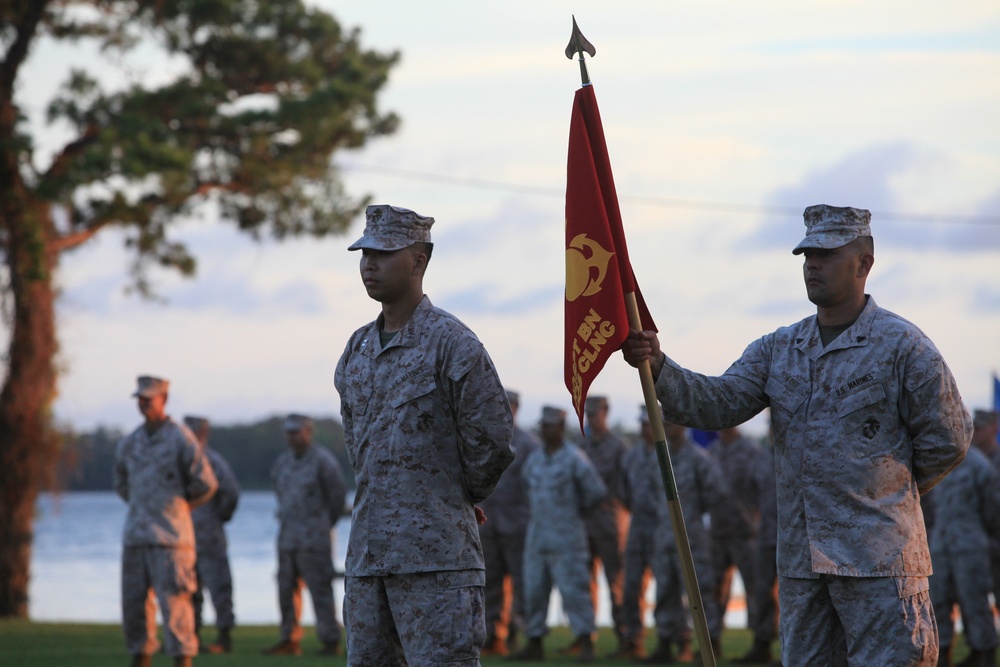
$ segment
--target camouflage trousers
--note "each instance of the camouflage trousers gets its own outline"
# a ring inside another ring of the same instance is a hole
[[[278,594],[281,619],[281,638],[287,640],[300,641],[304,633],[299,621],[301,614],[303,581],[309,591],[316,619],[316,635],[322,643],[339,642],[341,637],[340,627],[336,619],[336,612],[332,586],[334,572],[331,553],[321,551],[291,550],[278,550]]]
[[[624,627],[623,614],[624,547],[629,528],[629,513],[618,505],[611,508],[601,508],[589,517],[587,523],[588,540],[591,558],[591,571],[590,582],[592,603],[596,609],[598,588],[597,578],[599,574],[597,563],[599,559],[608,587],[609,603],[612,619],[616,632],[620,633]]]
[[[693,624],[691,620],[687,600],[681,560],[676,550],[672,549],[658,549],[655,556],[653,569],[657,587],[654,617],[658,638],[676,641],[691,639]],[[715,578],[712,571],[710,556],[703,553],[693,553],[693,560],[708,631],[712,639],[719,638],[722,630],[722,614],[718,604],[714,589]]]
[[[586,552],[572,549],[559,552],[547,552],[535,551],[529,548],[525,553],[525,572],[526,637],[538,639],[547,633],[548,606],[553,585],[558,588],[562,599],[563,609],[567,615],[574,636],[593,633],[595,629],[595,612],[589,588],[589,556]]]
[[[501,636],[505,623],[508,636],[524,631],[523,564],[523,558],[525,539],[524,535],[502,535],[494,531],[481,530],[480,535],[484,556],[486,574],[484,594],[487,631],[488,636]],[[505,579],[510,576],[511,588],[511,598],[508,612],[505,591]]]
[[[755,562],[756,572],[754,579],[754,587],[752,591],[747,591],[748,598],[752,595],[755,601],[755,607],[757,619],[756,626],[751,627],[757,640],[772,641],[778,638],[778,610],[776,585],[778,579],[776,561],[776,544],[769,545],[758,545]]]
[[[725,615],[731,595],[732,579],[737,569],[744,584],[748,628],[757,633],[759,622],[756,601],[751,592],[755,590],[756,568],[756,539],[752,537],[723,537],[713,536],[712,543],[713,572],[715,576],[714,586],[717,603],[721,614]]]
[[[626,542],[624,558],[623,610],[622,615],[625,639],[632,641],[640,641],[644,633],[644,628],[642,615],[645,596],[645,587],[649,579],[648,572],[652,572],[655,538],[653,531],[638,525],[634,520]]]
[[[193,598],[196,632],[202,627],[202,613],[206,589],[210,595],[216,618],[216,628],[221,629],[231,629],[236,624],[233,609],[233,585],[229,560],[225,548],[222,549],[198,550],[196,565],[197,579],[198,586]]]
[[[486,638],[484,595],[485,574],[483,570],[459,570],[364,577],[347,576],[345,583],[344,615],[347,638],[347,667],[480,667],[479,655]]]
[[[930,593],[939,630],[940,644],[944,646],[953,644],[954,630],[953,608],[956,603],[960,610],[966,641],[972,649],[983,651],[996,647],[998,643],[993,614],[989,599],[992,586],[992,577],[988,574],[990,570],[989,554],[980,552],[935,552],[933,556],[934,574],[930,579]]]
[[[929,594],[927,577],[846,577],[822,575],[813,579],[779,577],[779,596],[782,645],[782,663],[787,666],[818,665],[869,667],[876,665],[891,665],[895,667],[935,667],[938,659],[938,634]]]
[[[195,549],[178,549],[155,546],[127,546],[123,548],[121,583],[123,627],[127,650],[134,655],[142,654],[151,655],[159,649],[159,643],[156,637],[156,607],[151,590],[158,601],[164,625],[165,651],[170,656],[195,656],[199,650],[195,633],[192,595],[196,587],[195,562]]]

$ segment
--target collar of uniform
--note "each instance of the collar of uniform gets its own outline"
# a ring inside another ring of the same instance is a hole
[[[421,338],[419,334],[426,319],[433,307],[428,296],[424,295],[409,319],[388,344],[383,350],[390,349],[395,346],[414,347],[420,343]],[[380,313],[374,324],[374,333],[373,337],[377,342],[379,339],[379,332],[385,317]]]
[[[840,349],[865,346],[871,341],[871,330],[878,307],[872,295],[865,294],[867,301],[861,313],[853,324],[824,349],[820,336],[817,316],[812,317],[808,335],[796,339],[796,348],[808,352],[812,349],[815,353],[812,358],[817,358],[823,354]]]

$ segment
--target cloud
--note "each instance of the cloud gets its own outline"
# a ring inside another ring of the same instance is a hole
[[[949,156],[925,146],[904,140],[873,145],[849,155],[828,166],[806,173],[800,181],[774,190],[766,199],[776,212],[799,216],[806,206],[822,203],[838,206],[855,206],[873,211],[873,235],[879,244],[885,243],[896,249],[923,250],[950,250],[958,252],[986,252],[1000,250],[1000,220],[996,213],[1000,204],[1000,190],[981,204],[963,207],[979,215],[942,212],[931,214],[908,210],[907,200],[918,195],[922,183],[938,186],[939,172],[951,163]],[[801,227],[793,232],[789,225],[774,225],[774,215],[770,215],[740,242],[756,248],[793,247],[805,231]]]

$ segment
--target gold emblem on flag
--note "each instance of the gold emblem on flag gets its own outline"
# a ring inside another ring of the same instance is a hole
[[[609,251],[583,233],[573,238],[566,250],[566,300],[573,301],[582,296],[591,296],[599,292],[606,276],[607,268],[609,262],[614,253]]]

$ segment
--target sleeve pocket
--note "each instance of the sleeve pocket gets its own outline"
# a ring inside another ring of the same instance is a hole
[[[765,385],[764,391],[769,398],[772,405],[779,407],[786,412],[790,414],[795,412],[806,399],[806,392],[801,390],[797,391],[791,388],[786,384],[770,376]]]

